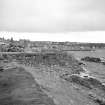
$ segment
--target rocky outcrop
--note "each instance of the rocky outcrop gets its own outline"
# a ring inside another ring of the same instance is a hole
[[[69,75],[71,74],[66,75],[68,74],[65,75],[65,74],[60,77],[62,78],[69,82],[77,85],[81,87],[82,88],[83,86],[83,90],[85,90],[87,97],[92,100],[96,103],[100,105],[105,105],[105,85],[98,79],[91,76],[90,77],[88,73],[88,75],[86,74],[85,76],[85,72],[83,73],[84,75],[82,75],[82,71],[80,74],[75,74]],[[88,88],[88,92],[86,92],[87,90]]]
[[[90,57],[87,56],[87,57],[82,58],[81,60],[85,61],[92,62],[100,63],[101,61],[101,59],[100,58]]]
[[[80,59],[83,61],[90,62],[99,63],[105,65],[105,59],[103,58],[99,58],[86,56],[86,57]]]

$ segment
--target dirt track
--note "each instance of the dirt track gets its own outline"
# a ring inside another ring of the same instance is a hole
[[[9,69],[4,70],[4,72],[0,72],[0,105],[55,105],[52,99],[47,96],[42,90],[40,86],[35,80],[30,73],[26,72],[24,68],[11,64],[9,65]]]

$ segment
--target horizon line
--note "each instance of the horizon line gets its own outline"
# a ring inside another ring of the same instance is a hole
[[[6,39],[10,39],[12,36],[14,40],[27,39],[25,40],[36,41],[45,41],[60,42],[70,42],[85,43],[105,43],[105,31],[95,31],[79,32],[72,32],[56,33],[35,33],[31,32],[33,33],[27,32],[14,32],[4,31],[0,31],[0,37],[4,37]]]

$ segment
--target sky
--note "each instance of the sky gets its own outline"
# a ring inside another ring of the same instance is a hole
[[[105,30],[105,0],[0,0],[0,31],[6,31],[23,32],[27,32],[46,33],[62,33],[74,31],[101,31]]]
[[[35,33],[19,32],[0,32],[0,37],[8,39],[10,39],[12,36],[14,40],[24,39],[28,39],[32,41],[52,41],[63,42],[67,41],[72,42],[81,42],[96,43],[105,43],[105,32],[95,31],[97,32],[92,31],[92,32],[91,31],[87,32],[74,32],[58,33]]]

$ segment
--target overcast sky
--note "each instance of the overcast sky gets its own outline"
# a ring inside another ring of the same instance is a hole
[[[9,31],[28,32],[51,32],[64,32],[77,31],[96,30],[105,30],[105,0],[0,0],[0,30],[3,31]]]

